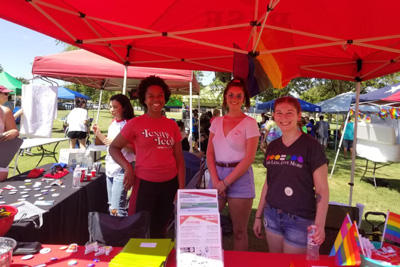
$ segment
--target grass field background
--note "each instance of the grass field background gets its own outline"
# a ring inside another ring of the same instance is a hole
[[[365,205],[365,211],[378,211],[385,212],[389,210],[400,214],[400,164],[394,164],[381,168],[376,171],[376,177],[384,178],[389,187],[379,187],[375,189],[373,185],[365,180],[359,181],[364,171],[366,160],[362,158],[357,158],[356,163],[354,179],[353,198],[352,204],[361,203]],[[333,176],[329,179],[330,195],[330,201],[349,204],[350,180],[351,168],[351,160],[345,160],[341,151],[337,163]],[[256,189],[256,199],[254,200],[252,214],[249,224],[248,230],[250,249],[252,251],[267,251],[266,240],[260,240],[254,237],[252,230],[253,218],[259,202],[259,198],[265,178],[266,171],[262,164],[263,158],[262,152],[258,151],[253,166]],[[24,155],[19,157],[18,162],[19,169],[23,172],[30,170],[35,167],[40,158],[42,152],[35,148],[32,149],[33,156]],[[64,135],[61,118],[67,115],[69,111],[63,111],[58,112],[58,118],[54,121],[52,137],[63,137]],[[108,110],[101,110],[98,123],[103,133],[106,133],[112,118]],[[330,162],[328,178],[332,168],[336,152],[332,149],[327,149],[327,156]],[[233,235],[224,236],[224,249],[233,249]],[[181,119],[181,113],[167,112],[167,118]],[[59,144],[57,151],[62,148],[68,148],[70,144],[66,141]],[[53,163],[54,159],[50,157],[45,157],[41,164]],[[364,222],[361,227],[368,232],[371,231],[371,227]],[[89,117],[96,119],[96,111],[89,110]],[[51,151],[55,145],[48,145],[44,148]],[[372,177],[372,172],[367,172],[365,177]],[[335,128],[336,122],[331,121],[331,128]],[[143,112],[135,110],[135,115],[141,115]],[[14,169],[10,168],[10,177]],[[14,161],[9,165],[14,167]],[[228,214],[228,209],[223,211]],[[91,133],[91,138],[95,136]]]

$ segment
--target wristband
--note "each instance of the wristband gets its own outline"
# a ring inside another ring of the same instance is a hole
[[[226,188],[228,188],[230,186],[228,182],[224,180],[222,180]]]
[[[255,219],[262,219],[262,217],[255,217]]]

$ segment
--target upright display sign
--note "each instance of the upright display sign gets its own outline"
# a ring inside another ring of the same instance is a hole
[[[178,190],[177,212],[176,221],[176,241],[177,263],[178,267],[189,266],[196,266],[200,267],[212,266],[220,267],[224,266],[223,262],[222,243],[221,236],[220,217],[218,207],[218,199],[217,190],[213,189],[205,190]]]

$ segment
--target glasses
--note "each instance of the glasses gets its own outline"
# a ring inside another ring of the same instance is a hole
[[[3,94],[7,96],[9,95],[8,91],[7,93],[0,92],[0,94]]]

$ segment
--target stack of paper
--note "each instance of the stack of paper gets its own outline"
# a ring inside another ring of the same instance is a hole
[[[198,267],[223,267],[222,241],[221,238],[220,217],[218,209],[218,197],[217,190],[213,189],[205,190],[178,190],[176,229],[176,236],[177,244],[176,248],[177,256],[177,267],[184,267],[189,266]]]
[[[164,266],[167,257],[174,246],[174,243],[169,239],[138,239],[132,238],[125,246],[121,252],[110,261],[109,266],[114,267],[126,266],[149,267],[157,267]]]

